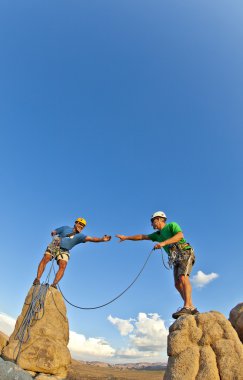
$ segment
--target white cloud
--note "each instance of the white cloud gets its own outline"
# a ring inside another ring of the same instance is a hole
[[[161,358],[156,351],[144,351],[142,352],[135,348],[127,348],[123,349],[117,350],[116,355],[117,358],[122,359],[143,360],[148,358],[155,357],[159,357],[156,361],[158,360],[161,361]]]
[[[10,336],[14,330],[15,325],[16,321],[15,319],[8,315],[0,312],[0,331],[1,331],[7,335]]]
[[[108,319],[109,321],[118,328],[119,331],[122,336],[126,336],[133,331],[134,328],[132,324],[131,323],[132,319],[126,320],[118,318],[114,318],[110,315],[109,314]]]
[[[145,351],[159,351],[166,347],[168,331],[165,326],[164,322],[157,313],[151,314],[139,313],[137,322],[135,324],[135,329],[134,334],[130,335],[130,338],[133,345],[140,350]]]
[[[115,362],[124,362],[124,358],[127,362],[140,361],[160,361],[166,358],[166,350],[168,330],[166,328],[164,322],[157,313],[149,314],[140,312],[136,319],[129,319],[127,320],[116,317],[108,316],[108,320],[116,327],[122,336],[127,336],[124,347],[113,348],[106,339],[99,337],[85,337],[85,335],[70,331],[70,338],[68,347],[73,358],[84,360],[95,360]],[[9,336],[13,332],[16,321],[10,316],[0,312],[0,330]]]
[[[86,338],[83,334],[79,334],[70,330],[70,338],[68,347],[72,353],[74,353],[76,357],[79,357],[86,360],[90,360],[87,358],[92,356],[95,361],[97,357],[101,358],[102,357],[110,357],[114,355],[115,351],[108,343],[105,339],[101,338]]]
[[[157,313],[150,314],[142,313],[142,312],[138,314],[137,319],[122,320],[118,318],[108,317],[108,320],[116,326],[121,333],[121,326],[126,326],[125,322],[128,322],[128,325],[132,325],[134,329],[130,329],[132,333],[128,333],[129,342],[129,346],[126,348],[118,349],[116,353],[116,357],[123,358],[136,358],[140,359],[148,357],[157,356],[161,359],[162,351],[165,357],[165,353],[167,344],[168,329],[166,329],[164,322]],[[118,319],[119,323],[115,323]]]
[[[115,349],[110,346],[105,339],[101,338],[86,338],[83,334],[79,334],[70,330],[70,338],[68,346],[71,352],[71,355],[85,360],[96,360],[97,358],[101,358],[110,357],[114,355]],[[0,330],[4,333],[9,336],[11,335],[14,329],[16,321],[15,319],[8,315],[0,312]]]
[[[215,279],[219,277],[220,276],[216,273],[206,274],[201,271],[198,271],[197,274],[192,277],[191,281],[195,286],[196,287],[201,288],[203,287]]]

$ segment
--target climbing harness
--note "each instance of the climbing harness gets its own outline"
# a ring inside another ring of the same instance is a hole
[[[61,240],[60,237],[56,236],[54,236],[52,241],[48,246],[46,250],[52,257],[54,259],[57,261],[59,260],[59,255],[63,260],[63,254],[67,255],[69,259],[70,255],[70,254],[68,250],[64,248],[61,248],[60,245]],[[70,234],[68,235],[72,235],[74,234]]]
[[[177,243],[169,245],[168,262],[169,268],[165,263],[164,256],[164,252],[162,248],[161,249],[161,254],[162,260],[164,267],[168,270],[173,268],[173,266],[178,264],[183,261],[191,259],[194,255],[194,251],[192,247],[187,243]]]
[[[181,262],[189,259],[190,257],[194,255],[194,251],[192,247],[191,247],[189,243],[175,243],[170,245],[169,244],[168,263],[168,264],[171,269],[174,265],[178,265]]]
[[[111,300],[101,305],[92,307],[86,307],[78,306],[72,303],[66,299],[59,285],[60,284],[57,284],[58,288],[62,295],[65,301],[72,306],[79,309],[86,310],[92,310],[101,308],[106,306],[112,303],[119,298],[126,292],[131,288],[131,287],[137,280],[142,273],[144,269],[147,264],[148,260],[150,259],[151,255],[154,250],[152,249],[147,258],[144,264],[139,272],[135,278],[130,284],[128,287],[115,297]],[[55,269],[54,272],[55,274]]]

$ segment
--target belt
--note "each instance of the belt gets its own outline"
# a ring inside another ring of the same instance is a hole
[[[60,250],[67,252],[69,252],[69,250],[65,248],[60,247]]]

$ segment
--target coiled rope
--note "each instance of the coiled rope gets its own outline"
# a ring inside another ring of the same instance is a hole
[[[49,281],[51,272],[54,267],[54,261],[53,259],[51,267],[48,273],[45,281],[39,286],[34,286],[31,301],[29,305],[28,309],[16,334],[14,339],[19,341],[19,342],[15,349],[14,356],[17,348],[18,348],[18,353],[15,360],[17,361],[22,345],[28,341],[30,337],[30,327],[33,321],[37,321],[43,318],[45,311],[45,302],[47,291],[49,287]],[[40,315],[41,311],[43,313]]]
[[[62,291],[58,283],[58,285],[57,285],[59,290],[61,293],[65,301],[72,306],[79,309],[84,310],[92,310],[101,308],[106,306],[112,303],[122,296],[124,293],[128,291],[131,287],[137,280],[142,273],[146,266],[148,261],[149,260],[154,249],[152,249],[149,254],[146,260],[141,269],[133,281],[132,281],[128,287],[115,297],[111,300],[101,305],[92,307],[84,307],[76,305],[67,300]],[[55,273],[55,270],[54,271]]]
[[[29,330],[32,322],[42,319],[44,315],[44,310],[45,300],[47,292],[49,285],[47,284],[43,284],[39,287],[35,286],[32,293],[32,298],[27,311],[17,332],[14,339],[19,341],[19,344],[17,345],[15,351],[18,347],[18,353],[16,359],[16,361],[18,357],[21,349],[22,344],[27,342],[30,338],[30,334]]]

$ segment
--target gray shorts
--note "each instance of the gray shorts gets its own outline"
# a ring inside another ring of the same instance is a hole
[[[183,275],[185,276],[189,276],[192,270],[192,268],[195,262],[195,258],[194,251],[191,247],[191,249],[184,251],[180,260],[174,264],[173,269],[174,274],[174,278],[175,284],[178,280],[179,276]]]

